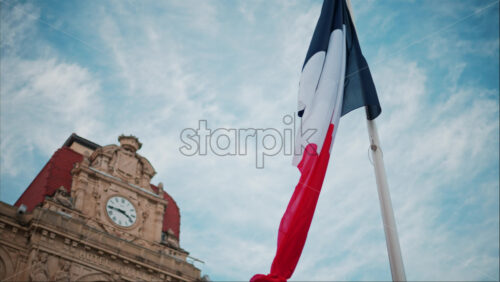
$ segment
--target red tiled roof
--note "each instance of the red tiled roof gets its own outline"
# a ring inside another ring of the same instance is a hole
[[[80,154],[67,147],[63,147],[57,150],[28,187],[19,198],[14,205],[19,206],[22,204],[26,205],[27,211],[31,211],[38,205],[42,203],[45,197],[53,194],[60,186],[64,186],[67,190],[69,192],[71,188],[72,179],[70,171],[73,167],[73,164],[82,160],[83,156]]]
[[[17,201],[14,205],[19,206],[23,203],[27,208],[27,212],[31,211],[37,206],[42,203],[46,196],[52,196],[59,186],[64,186],[68,192],[71,190],[72,177],[70,172],[76,162],[80,162],[84,157],[68,147],[62,147],[57,150]],[[162,232],[167,232],[170,228],[178,239],[180,234],[180,212],[176,203],[170,195],[165,192],[164,197],[168,202],[164,215]],[[157,192],[158,188],[151,184],[152,189]]]

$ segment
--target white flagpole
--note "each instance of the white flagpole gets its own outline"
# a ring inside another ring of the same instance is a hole
[[[392,278],[393,281],[406,281],[406,279],[397,230],[388,184],[386,174],[381,147],[375,120],[369,120],[367,112],[367,125],[370,143],[370,149],[373,161],[380,204],[384,230]],[[350,0],[346,0],[353,22],[354,22]]]
[[[378,193],[380,204],[383,223],[391,271],[393,281],[406,281],[406,279],[399,241],[398,237],[396,224],[391,201],[383,158],[375,120],[371,120],[367,119],[367,124],[370,143],[370,150],[373,158],[373,162],[375,173]]]

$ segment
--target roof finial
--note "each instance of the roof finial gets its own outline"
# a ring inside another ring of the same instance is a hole
[[[125,149],[130,151],[135,152],[141,148],[143,143],[139,142],[138,138],[132,135],[125,136],[123,134],[118,137],[118,141],[119,141],[121,146]]]

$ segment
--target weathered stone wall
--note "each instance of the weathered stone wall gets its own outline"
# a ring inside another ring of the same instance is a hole
[[[21,281],[132,281],[157,281],[161,280],[172,281],[191,281],[199,279],[200,271],[191,264],[182,259],[168,254],[168,248],[163,252],[155,251],[120,238],[87,225],[84,220],[74,218],[70,214],[53,210],[58,204],[49,200],[51,208],[38,208],[32,213],[19,216],[16,212],[17,208],[0,202],[0,280]]]

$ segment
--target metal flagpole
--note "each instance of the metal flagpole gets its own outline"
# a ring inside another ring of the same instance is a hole
[[[375,173],[378,193],[380,204],[383,223],[391,271],[393,281],[406,281],[406,279],[402,257],[400,247],[394,215],[391,201],[383,158],[383,154],[381,149],[375,120],[371,120],[367,119],[367,124],[370,143],[370,150],[373,158],[373,162]]]
[[[381,148],[375,120],[369,120],[367,111],[367,125],[370,143],[370,149],[373,161],[380,204],[384,230],[389,259],[392,278],[393,281],[406,281],[406,279],[397,230],[392,204],[389,191],[385,168],[383,160],[383,154]],[[346,0],[353,23],[355,23],[350,0]]]

